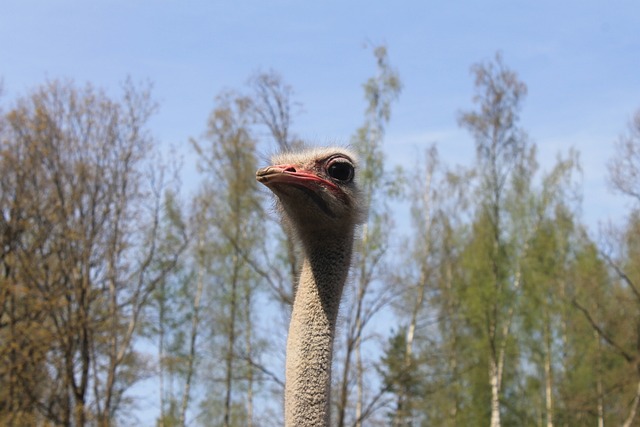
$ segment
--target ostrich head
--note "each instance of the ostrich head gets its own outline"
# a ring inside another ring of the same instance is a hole
[[[285,153],[273,157],[273,165],[258,170],[256,174],[258,181],[265,185],[278,197],[279,205],[286,219],[299,235],[303,236],[309,234],[342,232],[346,229],[352,229],[364,219],[364,210],[358,188],[354,181],[356,170],[355,155],[348,150],[340,148],[324,148],[322,149],[312,149],[298,153]]]

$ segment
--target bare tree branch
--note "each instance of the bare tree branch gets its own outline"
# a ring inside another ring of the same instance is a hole
[[[583,313],[586,319],[599,336],[603,339],[612,347],[628,362],[633,362],[635,359],[635,357],[629,353],[620,345],[611,338],[598,324],[593,318],[588,310],[584,307],[574,298],[571,303],[579,310]]]

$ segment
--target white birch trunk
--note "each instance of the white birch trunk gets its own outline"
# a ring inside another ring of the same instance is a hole
[[[554,414],[553,401],[553,382],[552,359],[551,329],[549,315],[545,314],[545,324],[544,328],[545,332],[545,358],[544,362],[545,380],[545,398],[546,420],[546,427],[553,427],[553,418]]]
[[[638,407],[640,402],[640,382],[639,380],[638,385],[636,390],[636,394],[634,397],[629,414],[623,425],[623,427],[631,427],[636,416]]]
[[[497,362],[493,358],[490,362],[490,369],[489,376],[490,374],[491,396],[491,414],[490,427],[501,427],[500,412],[500,377],[499,379],[500,370]]]
[[[598,427],[604,427],[604,405],[603,388],[601,376],[601,344],[600,337],[597,331],[594,331],[594,336],[596,340],[597,344],[597,368],[596,372],[597,378],[597,405],[598,423]]]
[[[189,355],[187,361],[187,372],[183,390],[179,416],[179,426],[186,426],[186,414],[190,401],[190,396],[191,384],[195,368],[196,346],[197,337],[199,329],[199,323],[200,303],[204,285],[204,267],[201,261],[198,265],[196,287],[196,291],[193,302],[193,312],[190,337]],[[203,243],[202,235],[200,235],[198,241],[198,253],[202,253]]]
[[[357,380],[357,398],[356,403],[355,414],[356,420],[355,427],[361,427],[363,422],[361,422],[364,394],[364,390],[363,379],[364,373],[362,361],[361,348],[361,342],[358,337],[355,353],[356,362]],[[359,324],[358,328],[362,327]]]
[[[252,355],[252,336],[251,301],[251,293],[252,291],[248,285],[245,290],[245,302],[244,313],[246,325],[245,340],[245,352],[250,361]],[[254,380],[253,373],[254,367],[250,364],[247,365],[247,399],[246,404],[247,412],[246,427],[253,427],[254,397]]]
[[[553,402],[552,389],[551,366],[551,360],[550,349],[547,349],[547,353],[545,357],[545,362],[544,366],[545,372],[545,377],[546,417],[546,427],[553,427]]]

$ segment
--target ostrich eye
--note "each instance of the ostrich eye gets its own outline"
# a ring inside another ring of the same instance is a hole
[[[353,179],[354,175],[354,168],[352,164],[345,160],[335,160],[329,164],[327,168],[327,172],[330,177],[343,182],[349,182]]]

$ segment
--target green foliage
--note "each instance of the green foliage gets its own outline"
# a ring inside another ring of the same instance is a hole
[[[352,143],[359,157],[360,165],[359,181],[371,205],[377,196],[384,188],[387,182],[393,182],[393,178],[386,181],[385,177],[389,172],[385,173],[384,157],[382,151],[382,146],[385,128],[391,117],[391,104],[398,99],[402,88],[398,73],[390,66],[386,47],[378,46],[373,49],[377,64],[378,74],[368,79],[364,86],[365,97],[367,101],[364,124],[357,130]]]
[[[419,397],[425,393],[423,382],[424,374],[419,371],[419,364],[413,355],[407,354],[406,329],[402,329],[390,336],[384,355],[381,360],[381,372],[384,388],[395,396],[394,408],[388,415],[391,425],[398,426],[412,425],[414,420],[417,415],[414,410]]]

